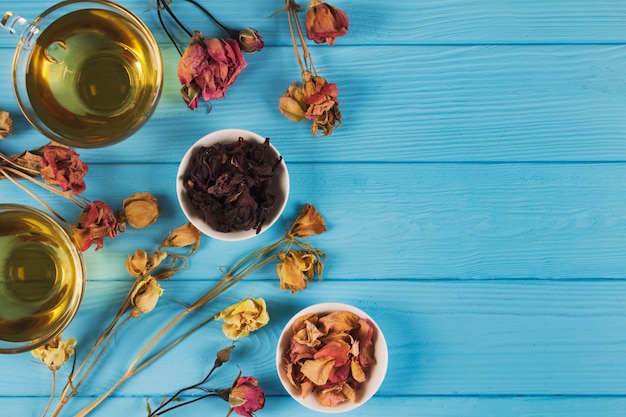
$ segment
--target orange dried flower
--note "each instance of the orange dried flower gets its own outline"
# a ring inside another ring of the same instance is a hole
[[[306,14],[306,27],[307,37],[317,43],[327,43],[332,46],[338,36],[343,36],[347,33],[349,23],[348,18],[345,12],[321,0],[311,0],[311,5]]]
[[[76,239],[81,250],[86,251],[92,244],[96,244],[96,251],[102,248],[104,237],[115,238],[119,232],[119,223],[112,210],[107,204],[101,201],[94,201],[87,206],[79,217],[76,225],[72,227]]]
[[[87,164],[81,161],[78,154],[71,149],[63,146],[49,145],[44,148],[41,163],[41,175],[46,183],[59,186],[63,191],[67,191],[71,190],[71,194],[79,194],[87,188],[83,178],[87,174],[88,168]]]
[[[287,235],[291,238],[295,237],[300,238],[306,238],[313,235],[317,235],[326,231],[326,227],[324,219],[314,206],[306,203],[302,208],[298,216],[294,221]]]

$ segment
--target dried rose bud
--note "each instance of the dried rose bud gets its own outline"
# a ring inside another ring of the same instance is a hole
[[[130,275],[136,277],[147,275],[167,257],[167,253],[163,251],[157,251],[149,256],[145,250],[136,250],[135,255],[128,255],[128,261],[124,263]]]
[[[9,112],[5,111],[0,111],[0,140],[4,139],[9,135],[13,135],[13,121],[11,116]]]
[[[171,232],[161,245],[167,247],[181,247],[188,246],[194,244],[200,240],[201,232],[194,226],[189,222]]]
[[[155,196],[146,192],[140,192],[134,194],[123,201],[123,212],[124,218],[133,228],[141,229],[153,224],[158,218],[160,214],[160,207]]]
[[[221,364],[228,362],[230,359],[231,353],[235,346],[233,345],[232,345],[222,349],[218,352],[216,356],[217,356],[216,361],[220,364],[216,366],[221,366]]]
[[[311,5],[307,12],[305,17],[306,25],[307,37],[317,43],[326,43],[333,45],[337,37],[343,36],[347,33],[349,23],[348,18],[345,12],[321,0],[311,0]]]
[[[306,288],[308,284],[313,278],[318,269],[317,265],[318,261],[314,254],[299,250],[290,250],[289,252],[278,254],[280,262],[276,266],[277,275],[279,276],[281,290],[289,289],[293,293]]]
[[[131,317],[137,317],[141,314],[147,314],[155,308],[160,297],[163,293],[163,289],[159,285],[153,277],[149,276],[141,282],[137,286],[131,295],[131,301],[134,306],[131,312]]]
[[[75,351],[76,339],[72,338],[62,341],[62,336],[58,335],[54,339],[42,346],[31,351],[32,355],[42,361],[51,371],[55,371],[73,355]]]
[[[269,321],[269,316],[264,299],[260,298],[254,299],[247,298],[223,310],[215,316],[215,320],[224,320],[225,324],[221,327],[224,333],[229,339],[236,339],[247,336],[252,332],[266,325]]]
[[[71,149],[63,146],[49,145],[44,148],[41,163],[41,175],[46,183],[59,186],[64,191],[71,190],[71,194],[78,194],[82,192],[87,188],[83,178],[87,174],[88,168],[87,164],[81,161],[78,154]]]
[[[96,251],[102,248],[104,243],[104,237],[115,238],[119,232],[119,224],[111,208],[105,203],[101,201],[94,201],[87,206],[78,218],[77,224],[72,227],[76,241],[82,251],[86,251],[92,244],[96,244]]]
[[[244,376],[238,378],[231,389],[228,400],[231,407],[236,414],[247,417],[253,417],[253,413],[263,408],[265,403],[265,395],[262,389],[259,387],[258,382],[253,376]]]
[[[259,51],[264,48],[264,43],[258,31],[252,28],[247,28],[240,31],[238,35],[238,42],[240,47],[243,52],[252,53]]]
[[[306,97],[301,87],[296,83],[292,83],[288,88],[284,95],[279,98],[279,104],[278,108],[281,113],[290,120],[296,122],[302,121],[305,117],[308,107],[306,103]]]
[[[299,238],[305,238],[313,235],[317,235],[326,231],[326,227],[324,219],[314,206],[306,203],[302,208],[298,216],[294,221],[290,229],[287,234],[290,238],[296,237]]]

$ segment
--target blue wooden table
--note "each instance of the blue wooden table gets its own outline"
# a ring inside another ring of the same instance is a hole
[[[175,184],[178,162],[190,145],[207,133],[224,128],[243,128],[271,138],[286,160],[291,177],[291,192],[283,220],[288,223],[306,201],[316,206],[326,219],[328,231],[313,241],[328,254],[323,280],[296,294],[280,291],[273,266],[255,272],[198,315],[208,315],[248,295],[266,299],[271,319],[269,326],[238,342],[230,364],[215,375],[215,386],[229,385],[241,366],[243,374],[256,376],[267,393],[267,404],[258,416],[319,415],[298,405],[280,385],[273,362],[276,343],[284,323],[301,308],[317,302],[336,301],[355,305],[372,316],[383,329],[390,351],[388,375],[376,396],[350,416],[510,416],[609,417],[626,415],[626,12],[626,2],[619,0],[570,0],[486,1],[438,0],[386,2],[371,0],[336,0],[334,4],[349,13],[350,31],[333,46],[310,46],[320,74],[338,85],[344,124],[329,137],[312,138],[308,125],[289,122],[277,110],[278,98],[299,75],[284,14],[268,18],[283,1],[203,1],[224,24],[256,27],[267,44],[262,52],[247,56],[248,66],[224,99],[214,102],[212,112],[188,110],[178,95],[177,53],[160,28],[154,8],[147,12],[148,0],[121,0],[122,4],[141,16],[160,42],[165,63],[165,90],[155,114],[140,131],[124,142],[103,149],[78,151],[89,166],[85,196],[118,207],[132,192],[147,191],[157,195],[163,210],[158,223],[142,231],[131,230],[85,254],[88,276],[85,300],[64,335],[77,338],[79,359],[114,312],[131,284],[123,263],[136,249],[154,250],[166,233],[186,221],[176,201]],[[279,224],[257,238],[237,243],[205,239],[187,269],[163,284],[165,295],[155,311],[118,334],[98,370],[64,410],[70,417],[119,378],[140,345],[164,321],[218,280],[222,271],[256,248],[279,238],[285,229]],[[118,390],[94,412],[94,416],[144,416],[146,399],[158,403],[163,395],[203,378],[217,350],[228,344],[217,323],[207,325]],[[27,354],[0,356],[0,416],[40,417],[50,391],[50,371]],[[47,143],[22,117],[11,92],[11,60],[16,40],[7,35],[0,37],[0,108],[13,113],[16,133],[0,144],[0,150],[9,155]],[[212,398],[169,415],[226,415],[227,405]],[[31,19],[54,2],[45,0],[6,1],[1,5]],[[33,199],[6,181],[1,181],[0,201],[37,205]],[[203,15],[180,6],[179,17],[191,27],[213,33]],[[73,204],[45,195],[53,206],[71,218],[80,212]]]

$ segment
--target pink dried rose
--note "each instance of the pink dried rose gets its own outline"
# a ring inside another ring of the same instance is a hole
[[[87,164],[81,161],[78,154],[71,149],[66,147],[53,145],[49,145],[44,148],[41,163],[41,175],[45,182],[49,184],[59,186],[63,191],[67,191],[71,190],[71,194],[79,194],[87,188],[83,178],[87,174],[88,168]]]
[[[181,94],[188,107],[193,110],[197,107],[200,96],[205,100],[215,100],[223,97],[228,89],[235,81],[237,77],[247,65],[237,40],[231,38],[225,39],[213,38],[205,39],[200,32],[196,31],[178,64],[178,76],[182,85]]]
[[[92,244],[96,244],[96,250],[102,249],[104,237],[115,238],[119,232],[119,223],[112,210],[107,204],[101,201],[94,201],[87,206],[78,218],[77,224],[73,226],[74,236],[78,243],[79,247],[82,251],[86,251]]]
[[[292,326],[292,335],[289,349],[283,354],[283,363],[287,378],[294,387],[299,390],[303,398],[313,393],[321,405],[332,407],[347,402],[356,402],[359,387],[367,378],[367,373],[370,367],[375,364],[374,351],[374,329],[370,321],[348,311],[339,311],[320,316],[314,313],[310,313],[295,320]]]
[[[321,0],[311,0],[311,5],[307,12],[305,17],[307,37],[317,43],[327,43],[332,46],[335,42],[337,37],[343,36],[347,33],[349,23],[348,18],[345,12]]]
[[[247,417],[253,417],[255,412],[263,408],[265,403],[265,394],[254,377],[250,376],[244,376],[238,378],[231,389],[228,400],[232,409],[236,414]]]

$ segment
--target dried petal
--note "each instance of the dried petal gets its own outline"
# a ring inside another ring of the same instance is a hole
[[[278,257],[280,261],[276,267],[277,274],[279,278],[281,290],[289,289],[294,293],[307,287],[308,283],[312,279],[315,272],[315,265],[317,260],[313,254],[299,250],[291,250],[286,253],[280,253]]]
[[[303,375],[307,377],[314,384],[319,386],[327,383],[330,374],[335,364],[335,359],[330,357],[315,359],[304,361],[300,369]]]
[[[158,218],[160,214],[160,207],[155,196],[147,192],[140,192],[132,195],[124,200],[123,205],[124,218],[133,228],[141,229],[153,224]]]

